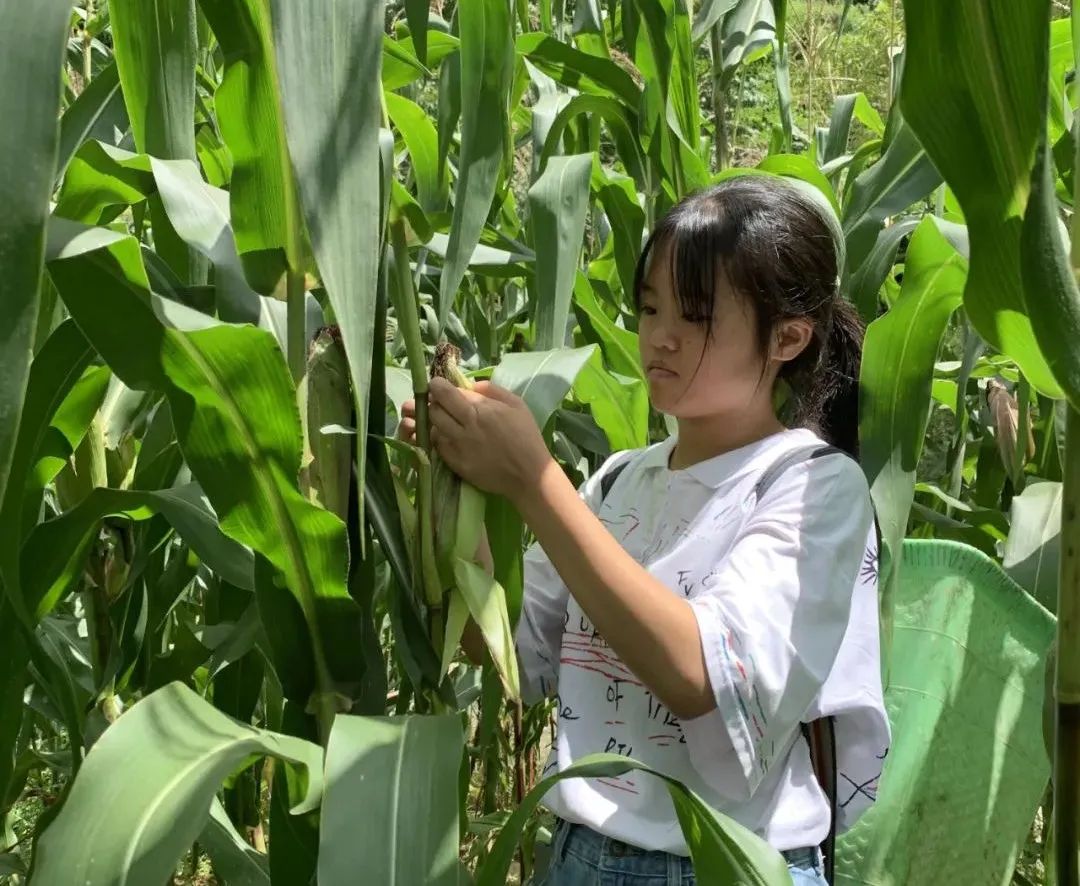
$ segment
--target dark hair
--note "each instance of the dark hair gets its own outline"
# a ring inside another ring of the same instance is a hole
[[[644,246],[635,272],[634,305],[640,312],[641,294],[651,253],[670,246],[672,286],[684,318],[703,324],[711,336],[714,300],[720,273],[753,308],[760,351],[765,352],[779,320],[802,317],[812,320],[815,333],[801,355],[783,365],[780,374],[793,395],[784,416],[790,425],[808,427],[831,443],[856,456],[858,447],[858,382],[864,327],[854,306],[839,294],[837,246],[827,220],[810,198],[777,176],[741,175],[683,198],[658,222]]]

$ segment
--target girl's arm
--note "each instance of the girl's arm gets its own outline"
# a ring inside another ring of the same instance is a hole
[[[482,489],[507,496],[523,516],[572,595],[617,655],[677,717],[692,718],[715,708],[698,627],[690,605],[675,595],[623,550],[583,500],[548,451],[530,411],[520,398],[490,383],[480,382],[473,391],[463,391],[436,377],[430,385],[432,440],[440,455],[460,477]]]
[[[676,596],[626,552],[584,502],[557,463],[549,457],[534,483],[523,484],[510,497],[578,603],[616,654],[677,717],[689,719],[704,715],[716,705],[708,677],[697,620],[688,602]]]

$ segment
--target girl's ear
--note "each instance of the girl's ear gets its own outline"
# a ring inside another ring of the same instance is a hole
[[[799,317],[781,320],[777,325],[773,342],[771,358],[780,362],[788,362],[798,357],[809,344],[813,335],[814,325],[809,319]]]

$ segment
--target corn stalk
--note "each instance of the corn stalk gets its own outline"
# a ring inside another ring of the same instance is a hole
[[[1080,584],[1080,414],[1070,408],[1066,410],[1067,421],[1063,488],[1056,680],[1057,721],[1055,733],[1054,823],[1057,881],[1062,886],[1075,886],[1080,880],[1080,719]]]
[[[397,285],[393,288],[396,316],[404,340],[414,394],[416,413],[416,442],[425,457],[417,459],[417,489],[416,493],[418,584],[428,610],[429,634],[434,649],[442,649],[444,630],[443,595],[436,566],[433,507],[433,482],[431,464],[430,422],[427,402],[428,382],[417,304],[408,257],[408,249],[403,219],[395,213],[391,215],[390,228]]]

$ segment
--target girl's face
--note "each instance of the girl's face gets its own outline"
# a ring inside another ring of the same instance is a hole
[[[669,252],[666,248],[653,257],[641,294],[641,313],[639,319],[639,351],[648,382],[651,402],[660,411],[680,419],[728,416],[735,417],[763,407],[762,398],[768,401],[771,411],[771,392],[779,363],[771,359],[763,375],[764,359],[758,349],[755,319],[750,307],[723,279],[718,282],[713,312],[711,336],[707,336],[705,326],[683,317],[672,287]]]

